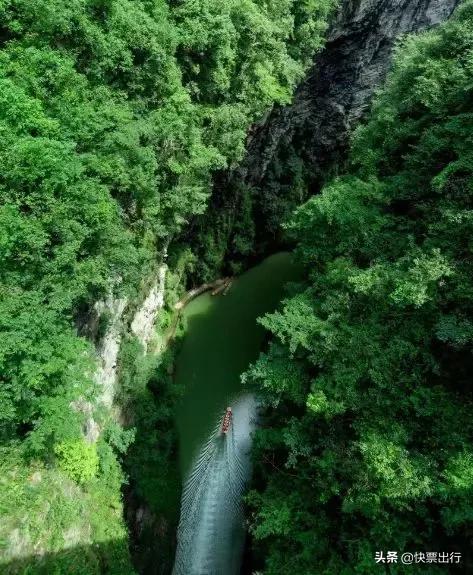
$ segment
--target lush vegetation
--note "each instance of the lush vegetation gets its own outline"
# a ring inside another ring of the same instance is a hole
[[[287,227],[298,243],[297,252],[307,269],[307,281],[296,294],[285,301],[281,310],[260,320],[275,335],[268,350],[245,376],[259,387],[267,405],[265,424],[257,436],[257,480],[249,498],[253,538],[267,575],[375,573],[375,551],[462,551],[464,572],[472,572],[471,546],[473,538],[473,397],[470,377],[473,367],[473,270],[471,257],[473,230],[473,2],[464,3],[450,22],[433,31],[405,40],[397,51],[394,66],[385,88],[378,96],[368,122],[357,130],[353,143],[348,174],[333,181],[295,212]],[[448,565],[420,564],[407,567],[391,564],[389,573],[444,573]]]
[[[120,487],[125,477],[108,442],[100,439],[96,447],[101,464],[97,476],[92,478],[82,471],[77,478],[77,469],[84,470],[82,459],[69,460],[69,465],[73,465],[74,473],[72,479],[59,467],[48,461],[35,460],[26,466],[21,447],[14,443],[0,449],[0,513],[2,517],[0,528],[0,556],[1,572],[10,575],[24,574],[41,575],[72,573],[79,575],[106,573],[121,575],[133,573],[127,546],[127,531],[122,518],[123,514]],[[83,479],[88,481],[85,489],[82,483]],[[80,454],[80,450],[73,450],[72,454]],[[37,561],[32,560],[37,555]]]
[[[285,0],[267,6],[252,2],[186,2],[170,8],[165,1],[36,1],[4,0],[0,5],[2,23],[1,78],[1,204],[2,357],[2,422],[14,430],[20,425],[31,427],[34,449],[44,448],[51,435],[69,434],[59,420],[65,401],[87,390],[87,345],[77,337],[71,318],[111,290],[132,292],[156,259],[156,253],[191,215],[204,211],[213,169],[225,167],[241,157],[247,127],[274,102],[287,102],[321,36],[329,2],[318,2],[316,7]]]
[[[106,550],[122,556],[126,542],[121,513],[108,513],[118,505],[123,476],[118,463],[132,436],[123,434],[103,408],[92,414],[103,432],[97,447],[83,441],[82,428],[91,411],[80,407],[93,405],[100,392],[94,381],[93,345],[81,336],[94,303],[110,294],[136,300],[156,268],[164,248],[193,215],[204,213],[214,171],[233,165],[242,157],[248,127],[275,103],[289,103],[293,89],[321,42],[332,0],[295,1],[209,0],[0,0],[0,389],[0,438],[5,446],[5,473],[22,503],[13,510],[5,500],[1,540],[3,558],[56,552],[64,545],[118,541]],[[25,520],[31,497],[52,501],[43,523]],[[110,562],[100,559],[100,547],[81,556],[90,574],[98,571]],[[126,389],[127,406],[151,406],[140,382],[133,400]],[[85,522],[73,540],[67,536],[79,517]],[[38,465],[41,470],[34,488],[27,483]],[[168,414],[150,416],[158,429]],[[123,382],[128,378],[130,361],[121,371]],[[73,492],[77,508],[64,501]],[[102,537],[100,524],[106,525],[108,533]],[[102,514],[100,522],[86,518]],[[71,513],[56,512],[63,505]],[[101,331],[106,328],[106,318],[102,318]]]
[[[135,338],[128,338],[122,346],[120,359],[121,371],[121,391],[119,401],[128,415],[128,426],[133,426],[135,434],[123,466],[128,478],[126,492],[130,529],[130,539],[136,566],[140,573],[152,573],[158,560],[162,573],[171,573],[173,566],[180,507],[181,483],[177,453],[177,434],[174,423],[175,406],[183,391],[173,380],[174,355],[179,349],[179,339],[174,340],[171,347],[159,355],[158,366],[152,356],[144,357],[142,348]],[[177,335],[183,335],[180,327]]]
[[[122,502],[122,486],[129,480],[130,510],[145,504],[134,538],[144,571],[156,556],[156,538],[162,567],[170,570],[179,491],[172,409],[180,390],[172,386],[172,354],[146,359],[137,339],[125,336],[119,357],[121,424],[99,402],[93,344],[84,336],[93,303],[112,295],[139,301],[169,244],[168,298],[175,299],[187,274],[206,280],[231,259],[234,273],[256,246],[279,236],[279,223],[305,194],[302,162],[288,148],[272,168],[262,198],[246,187],[215,188],[210,212],[205,212],[215,174],[238,165],[249,128],[275,103],[286,104],[321,42],[333,0],[224,0],[0,0],[0,422],[1,458],[0,496],[2,573],[132,573]],[[469,555],[473,537],[473,400],[470,379],[473,366],[473,266],[471,257],[473,230],[473,1],[467,0],[449,23],[424,35],[406,39],[397,51],[393,70],[367,121],[354,136],[348,174],[333,180],[289,218],[286,229],[307,272],[306,279],[277,312],[260,320],[273,335],[269,348],[243,377],[258,388],[267,407],[256,439],[254,488],[248,497],[254,553],[266,575],[373,573],[375,551],[462,551],[465,570],[473,570]],[[102,433],[95,442],[83,436],[92,416]],[[445,566],[409,566],[410,572],[445,573]],[[162,313],[163,334],[174,318]],[[108,327],[103,316],[97,334]]]

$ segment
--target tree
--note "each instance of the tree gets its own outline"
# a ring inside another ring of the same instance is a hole
[[[434,549],[463,552],[463,569],[471,569],[470,547],[473,534],[471,463],[473,399],[469,374],[473,366],[471,328],[473,271],[470,254],[472,232],[471,205],[473,192],[472,87],[473,4],[467,1],[447,24],[428,33],[406,39],[397,50],[393,70],[366,123],[356,133],[352,148],[350,173],[329,183],[322,192],[297,210],[286,227],[299,244],[296,251],[307,270],[307,280],[296,295],[284,302],[281,310],[260,320],[273,335],[274,343],[244,377],[256,384],[267,406],[265,424],[257,439],[257,480],[248,500],[252,513],[252,530],[257,548],[265,558],[265,573],[373,573],[375,552],[384,549],[413,552]],[[445,566],[429,565],[429,573],[439,573]],[[392,565],[391,573],[402,573],[402,565]],[[412,572],[422,572],[423,565],[413,566]]]

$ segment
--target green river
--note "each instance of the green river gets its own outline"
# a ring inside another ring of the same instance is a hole
[[[176,380],[185,386],[185,394],[178,408],[176,416],[180,443],[180,466],[182,474],[186,474],[198,449],[206,439],[225,409],[242,390],[240,375],[258,356],[265,338],[265,330],[256,321],[258,317],[274,310],[284,294],[284,285],[289,281],[298,280],[299,272],[289,253],[283,252],[271,256],[236,279],[227,294],[213,296],[208,292],[197,297],[186,306],[183,313],[187,322],[186,334],[176,364]]]

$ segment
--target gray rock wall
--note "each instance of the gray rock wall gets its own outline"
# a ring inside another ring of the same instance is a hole
[[[292,106],[275,109],[263,123],[255,128],[248,143],[246,160],[236,175],[251,185],[257,185],[262,181],[271,162],[280,147],[292,142],[316,179],[319,174],[345,156],[351,130],[367,111],[374,93],[384,80],[389,69],[393,47],[397,39],[404,34],[424,30],[439,24],[451,15],[460,0],[341,0],[341,6],[330,27],[326,47],[318,56],[304,83],[297,89]]]

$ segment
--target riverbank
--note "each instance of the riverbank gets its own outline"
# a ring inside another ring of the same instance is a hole
[[[283,252],[269,257],[234,280],[226,296],[213,297],[210,289],[188,303],[183,311],[183,319],[186,327],[176,359],[174,383],[185,391],[175,413],[175,421],[179,438],[179,464],[182,481],[187,477],[197,455],[228,406],[237,405],[245,392],[240,376],[258,356],[264,343],[265,332],[256,319],[267,313],[273,311],[284,296],[286,282],[299,280],[299,269],[289,253]],[[219,553],[215,548],[214,537],[204,524],[204,518],[209,517],[203,509],[200,514],[203,524],[193,520],[196,537],[202,529],[201,545],[205,547],[207,541],[211,553]],[[216,509],[225,502],[215,500]],[[209,498],[214,493],[209,486]],[[222,545],[230,544],[222,538]],[[207,481],[215,480],[210,474]],[[241,556],[236,564],[240,564]]]
[[[130,477],[130,485],[126,488],[127,518],[132,540],[132,552],[137,570],[142,574],[155,573],[156,557],[160,557],[163,575],[170,573],[173,565],[180,503],[181,485],[195,453],[213,425],[220,411],[242,391],[240,375],[257,356],[264,341],[264,333],[256,318],[275,308],[284,293],[283,283],[297,278],[297,270],[286,252],[271,256],[233,281],[226,295],[211,295],[217,289],[229,287],[229,278],[223,278],[189,291],[175,303],[168,304],[167,320],[163,335],[157,338],[157,348],[148,347],[148,357],[143,356],[135,339],[129,338],[124,342],[120,360],[122,385],[129,390],[128,411],[137,415],[128,422],[136,428],[136,436],[126,459],[126,470]]]

